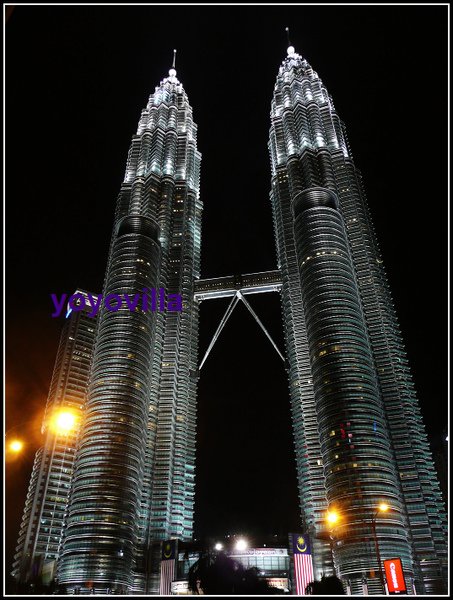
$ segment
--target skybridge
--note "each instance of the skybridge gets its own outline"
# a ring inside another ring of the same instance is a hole
[[[242,295],[271,292],[280,292],[282,285],[281,274],[279,270],[270,271],[240,275],[236,275],[207,279],[199,280],[195,282],[195,287],[194,298],[199,301],[218,298],[234,297],[239,290]]]
[[[195,282],[194,298],[200,302],[204,300],[223,298],[232,298],[222,319],[206,351],[195,376],[198,377],[199,373],[221,332],[239,301],[243,302],[249,312],[261,328],[268,339],[283,362],[285,363],[285,358],[275,343],[267,330],[245,297],[246,295],[262,293],[277,292],[281,292],[282,284],[281,274],[279,270],[248,274],[228,276],[210,279],[199,280]]]

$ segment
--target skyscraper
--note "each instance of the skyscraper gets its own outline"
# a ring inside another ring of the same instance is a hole
[[[195,398],[198,322],[197,305],[193,297],[194,278],[199,276],[201,213],[202,207],[199,197],[199,173],[201,156],[196,148],[196,127],[185,91],[173,67],[151,96],[142,114],[129,153],[124,181],[119,194],[103,295],[142,294],[153,288],[162,288],[169,294],[177,293],[182,297],[183,311],[154,311],[140,303],[133,311],[123,305],[115,311],[101,309],[90,384],[76,462],[64,541],[59,564],[59,581],[70,589],[91,587],[100,591],[110,589],[123,593],[148,591],[145,575],[149,569],[150,541],[170,538],[191,539],[193,523],[195,448]]]
[[[25,582],[41,575],[43,569],[47,571],[50,579],[52,579],[61,548],[61,543],[72,478],[76,445],[86,395],[95,336],[96,319],[89,317],[87,309],[74,311],[68,310],[62,331],[42,426],[44,437],[44,444],[36,453],[21,525],[12,573],[16,579]],[[74,294],[86,296],[86,292],[78,290]]]
[[[291,45],[277,75],[272,104],[269,146],[272,172],[271,196],[279,266],[282,276],[282,298],[302,524],[317,540],[314,553],[316,573],[329,572],[329,544],[324,540],[331,534],[335,568],[339,577],[350,579],[353,592],[361,589],[361,577],[379,569],[373,548],[372,527],[376,524],[377,539],[385,555],[401,556],[408,580],[414,576],[418,592],[435,593],[445,589],[446,565],[446,520],[433,464],[377,242],[366,201],[361,175],[353,162],[345,128],[320,77]],[[333,506],[341,518],[333,531],[326,531],[325,511]],[[381,518],[375,512],[380,500],[387,500],[392,510]],[[383,591],[377,577],[369,582],[370,593]]]
[[[153,311],[140,300],[133,310],[125,305],[101,309],[76,456],[59,501],[68,511],[59,510],[57,538],[63,540],[48,558],[58,560],[58,582],[72,592],[158,593],[158,543],[167,539],[189,540],[192,536],[195,483],[195,447],[198,321],[199,301],[217,297],[233,297],[226,317],[247,293],[281,292],[303,532],[310,534],[316,578],[336,572],[355,594],[362,592],[362,580],[366,577],[370,593],[382,592],[374,534],[383,558],[401,557],[410,591],[413,578],[418,592],[435,593],[444,589],[446,550],[444,513],[427,441],[369,213],[360,174],[353,162],[344,126],[323,83],[307,62],[291,46],[278,74],[272,103],[269,147],[272,167],[271,198],[277,247],[278,271],[199,281],[202,202],[199,196],[200,154],[197,149],[197,133],[188,99],[174,67],[150,96],[133,137],[117,205],[102,297],[145,295],[151,287],[182,296],[182,312]],[[43,455],[38,453],[26,508],[26,524],[20,539],[23,554],[25,529],[32,531],[31,505],[43,501],[38,476]],[[338,512],[338,522],[330,528],[325,522],[328,510]],[[384,500],[390,508],[385,515],[378,514],[377,507]]]

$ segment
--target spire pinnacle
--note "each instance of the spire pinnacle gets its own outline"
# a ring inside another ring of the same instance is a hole
[[[287,34],[287,38],[288,46],[291,46],[290,35],[289,31],[289,27],[286,27],[285,30]]]
[[[171,69],[169,71],[169,76],[172,77],[176,77],[177,72],[176,72],[175,68],[176,58],[176,54],[177,50],[175,48],[173,51],[173,60]]]
[[[287,52],[288,56],[295,54],[295,50],[294,46],[291,45],[289,29],[289,27],[287,27],[285,28],[287,35],[287,39],[288,45]]]

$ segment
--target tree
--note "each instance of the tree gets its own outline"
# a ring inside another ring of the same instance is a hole
[[[308,584],[306,592],[310,595],[344,595],[345,593],[341,581],[338,577],[334,576],[324,577],[324,575],[320,581],[314,581]]]

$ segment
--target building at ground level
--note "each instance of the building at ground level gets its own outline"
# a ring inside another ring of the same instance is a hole
[[[185,595],[190,594],[188,579],[189,570],[205,553],[210,553],[213,558],[220,552],[237,562],[246,569],[255,568],[259,578],[264,579],[271,585],[285,591],[291,591],[291,553],[287,537],[277,536],[262,536],[258,537],[240,536],[225,536],[224,538],[212,539],[190,543],[182,543],[178,545],[177,559],[174,578],[171,584],[171,593],[177,595]],[[258,547],[250,547],[257,542],[261,545]],[[242,542],[244,547],[240,547]]]

